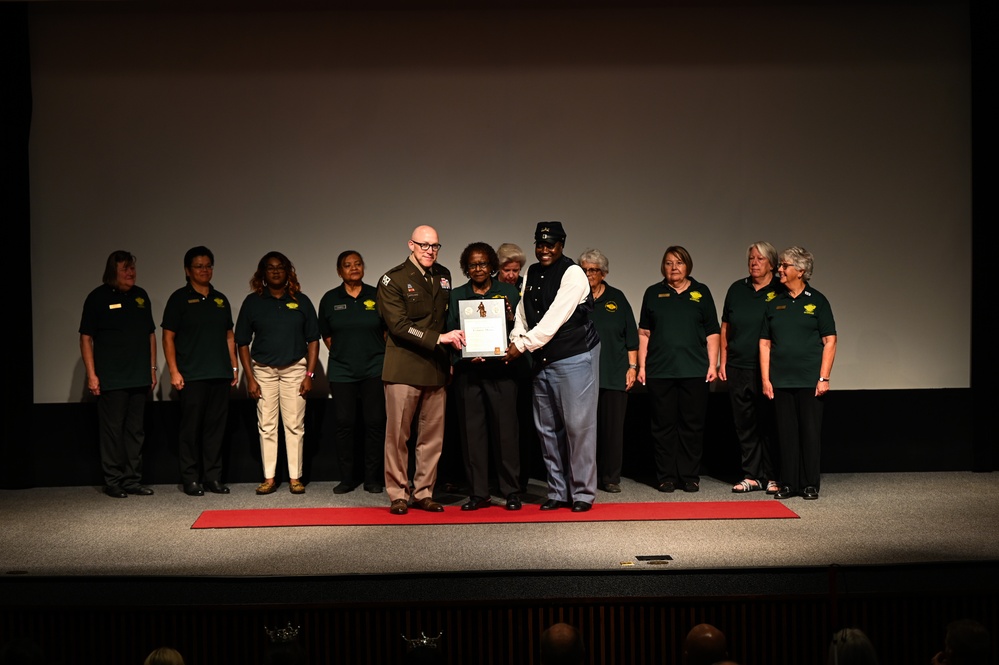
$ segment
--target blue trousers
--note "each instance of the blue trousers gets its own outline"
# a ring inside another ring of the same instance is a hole
[[[600,344],[591,350],[550,364],[539,371],[534,378],[534,418],[543,449],[543,457],[548,477],[548,498],[560,501],[581,501],[592,504],[596,494],[597,476],[596,467],[597,411],[599,391],[599,360]]]

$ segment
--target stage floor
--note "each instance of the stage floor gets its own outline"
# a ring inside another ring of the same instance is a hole
[[[999,560],[999,542],[995,537],[999,506],[999,475],[966,473],[824,474],[820,500],[791,499],[785,503],[801,519],[410,526],[402,515],[397,526],[247,528],[191,530],[202,510],[283,507],[389,506],[387,497],[356,490],[348,495],[333,495],[334,483],[311,483],[305,495],[292,496],[283,485],[275,495],[257,497],[249,484],[232,485],[232,494],[189,498],[175,486],[155,486],[156,495],[118,500],[105,497],[97,487],[71,487],[0,491],[0,569],[6,578],[121,576],[246,577],[351,576],[416,574],[600,572],[649,569],[687,571],[844,566],[874,566]],[[728,483],[705,477],[698,494],[663,494],[650,487],[625,480],[621,494],[599,493],[596,503],[658,501],[775,501],[761,492],[733,495]],[[524,510],[534,510],[543,499],[544,484],[533,480]],[[456,510],[466,497],[438,491],[437,499]]]

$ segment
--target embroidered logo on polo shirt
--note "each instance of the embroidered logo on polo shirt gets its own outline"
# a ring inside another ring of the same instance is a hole
[[[369,299],[363,301],[366,311],[371,311],[375,310],[376,301]]]
[[[139,309],[144,309],[146,305],[146,301],[144,298],[140,297],[136,297],[135,300],[136,304]]]
[[[816,304],[805,304],[804,307],[804,313],[807,315],[814,315],[814,313],[817,308]]]
[[[382,284],[386,286],[388,286],[391,282],[390,278],[386,273],[381,279]]]
[[[703,297],[701,293],[697,291],[690,291],[690,301],[697,303],[699,303]]]
[[[219,297],[217,297],[213,299],[215,303],[217,307],[217,308],[224,309],[225,307],[225,300]]]
[[[775,291],[771,291],[766,294],[765,302],[769,302],[771,301],[776,297],[777,293]]]
[[[609,301],[604,304],[604,309],[608,312],[613,313],[618,310],[618,306],[615,301]]]
[[[299,306],[297,302],[290,302],[285,304],[288,309],[294,310],[297,310]]]

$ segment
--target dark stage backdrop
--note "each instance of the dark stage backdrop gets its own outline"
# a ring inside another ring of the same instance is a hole
[[[72,3],[29,3],[33,105],[30,154],[35,403],[76,402],[85,384],[76,338],[82,301],[99,280],[107,253],[121,246],[137,254],[139,283],[149,292],[157,323],[168,294],[183,283],[182,256],[187,248],[204,243],[215,250],[217,286],[239,304],[256,261],[269,249],[283,250],[296,265],[305,291],[316,301],[338,282],[333,261],[341,249],[356,248],[366,257],[369,283],[405,258],[410,230],[419,223],[436,225],[444,245],[440,260],[457,275],[457,255],[471,240],[532,246],[535,222],[560,218],[568,230],[567,254],[598,246],[611,258],[609,279],[638,307],[645,287],[659,280],[663,248],[681,243],[694,255],[693,276],[710,287],[719,306],[731,281],[745,275],[747,243],[766,238],[779,247],[802,244],[817,256],[813,286],[830,297],[840,334],[834,389],[966,388],[970,385],[971,105],[969,13],[964,3],[870,6],[819,2],[768,7],[716,2],[706,7],[377,11],[331,11],[255,3],[248,9],[193,9],[178,3]]]

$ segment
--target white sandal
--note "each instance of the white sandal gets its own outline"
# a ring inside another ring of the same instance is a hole
[[[746,493],[756,491],[763,489],[759,482],[748,478],[742,480],[732,488],[732,493]],[[757,484],[753,484],[754,481]]]

